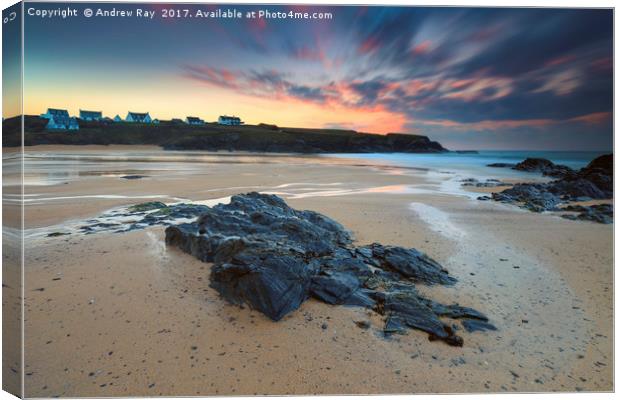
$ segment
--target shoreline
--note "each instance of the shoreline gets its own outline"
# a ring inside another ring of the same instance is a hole
[[[163,227],[157,226],[125,233],[96,233],[45,238],[27,251],[26,301],[28,315],[26,345],[29,396],[73,395],[77,396],[178,394],[182,395],[267,394],[424,393],[581,390],[608,391],[613,389],[611,350],[614,342],[611,334],[612,226],[553,218],[528,212],[509,205],[475,201],[462,187],[444,187],[452,176],[431,171],[304,163],[209,164],[209,168],[180,177],[165,171],[154,171],[152,179],[127,180],[91,174],[71,181],[67,185],[28,187],[28,194],[57,192],[81,196],[101,192],[146,195],[165,187],[167,194],[198,202],[206,198],[215,199],[261,187],[284,197],[292,208],[314,210],[333,218],[355,234],[357,244],[381,243],[416,248],[437,260],[459,280],[455,288],[419,287],[420,292],[440,301],[456,301],[484,312],[498,328],[497,332],[465,334],[465,347],[458,349],[429,340],[419,330],[387,340],[377,335],[381,322],[358,308],[334,307],[311,300],[276,324],[259,313],[226,304],[207,283],[210,266],[163,244]],[[25,207],[28,227],[82,215],[84,221],[132,200],[76,199]],[[360,329],[352,321],[368,318],[371,329]],[[57,356],[73,352],[81,356],[72,358]],[[568,320],[574,332],[564,332]]]

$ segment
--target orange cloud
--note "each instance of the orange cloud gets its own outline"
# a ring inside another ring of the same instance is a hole
[[[379,46],[379,41],[372,37],[368,38],[362,42],[358,49],[359,52],[363,54],[368,54],[374,52]]]
[[[427,40],[426,40],[421,43],[415,46],[412,50],[412,52],[416,55],[428,53],[430,49],[431,43],[431,41]]]
[[[580,71],[574,69],[570,69],[554,75],[541,87],[533,91],[533,93],[537,93],[549,91],[554,93],[558,96],[568,95],[580,86],[581,82],[580,75]]]
[[[597,113],[593,113],[573,118],[568,121],[575,122],[579,122],[587,124],[596,125],[609,121],[612,117],[612,112],[599,112]]]
[[[581,123],[595,125],[603,123],[610,120],[612,116],[612,112],[598,112],[568,119],[535,119],[513,120],[488,120],[473,122],[460,122],[446,119],[442,120],[417,120],[416,124],[430,126],[438,126],[457,129],[455,130],[494,130],[515,128],[524,127],[543,127],[568,123]]]
[[[605,57],[592,61],[590,64],[591,67],[598,70],[609,70],[613,68],[613,60],[609,57]]]
[[[574,55],[565,55],[567,56],[563,56],[552,59],[545,62],[545,66],[548,67],[555,66],[567,63],[572,61],[576,58],[575,57]]]
[[[475,122],[461,122],[450,120],[419,120],[415,122],[424,125],[448,127],[460,130],[495,130],[504,128],[514,128],[526,126],[535,127],[541,127],[551,125],[557,123],[557,121],[550,119],[531,119],[527,120],[487,120]]]
[[[512,80],[507,78],[491,77],[485,77],[483,78],[478,78],[454,80],[447,80],[444,84],[444,90],[447,92],[441,97],[448,98],[461,99],[466,101],[477,100],[486,101],[495,100],[509,95],[512,91]]]

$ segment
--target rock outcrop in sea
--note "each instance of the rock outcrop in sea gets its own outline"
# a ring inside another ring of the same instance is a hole
[[[531,172],[536,172],[540,173],[544,176],[554,177],[558,178],[573,174],[575,171],[569,167],[564,165],[556,164],[549,160],[541,158],[528,158],[523,161],[516,164],[510,163],[497,163],[487,164],[487,167],[502,168],[509,168],[520,171]]]
[[[613,199],[613,154],[608,154],[596,158],[585,167],[578,171],[571,170],[566,167],[556,165],[547,160],[543,162],[523,162],[516,165],[527,165],[521,168],[533,168],[536,164],[539,171],[547,171],[548,175],[553,174],[561,178],[545,183],[522,183],[498,193],[493,193],[491,198],[496,201],[517,204],[533,212],[554,211],[563,211],[578,212],[577,217],[567,213],[565,218],[574,219],[589,220],[604,223],[613,223],[613,205],[577,206],[567,206],[572,202],[579,202],[606,199]],[[488,200],[488,196],[481,196],[480,200]]]
[[[543,176],[557,177],[559,178],[574,174],[575,171],[568,166],[556,164],[549,160],[540,158],[528,158],[523,161],[518,163],[512,167],[515,170],[530,172],[537,172],[542,173]]]
[[[462,326],[468,330],[495,329],[483,314],[473,309],[455,304],[445,305],[421,295],[417,290],[416,285],[452,285],[457,282],[440,264],[416,249],[377,244],[354,246],[351,234],[337,222],[316,212],[295,210],[275,195],[250,193],[233,196],[229,204],[221,204],[208,208],[196,222],[170,226],[166,230],[166,243],[179,248],[204,262],[214,263],[210,276],[210,285],[218,291],[224,299],[234,304],[246,304],[276,321],[299,308],[310,297],[332,305],[364,307],[384,316],[385,324],[383,331],[386,335],[405,332],[408,328],[425,331],[431,340],[441,340],[451,345],[461,346],[464,340],[455,331],[457,324],[444,322],[444,318],[463,320]]]

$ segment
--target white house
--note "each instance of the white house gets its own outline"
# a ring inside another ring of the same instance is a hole
[[[154,124],[160,124],[160,121],[157,119],[153,119],[152,122]]]
[[[103,119],[101,111],[93,111],[81,110],[80,108],[80,119],[86,121],[98,121]]]
[[[204,125],[205,121],[197,117],[195,117],[187,116],[185,121],[187,124],[192,125]]]
[[[151,117],[148,112],[146,113],[142,113],[128,112],[127,116],[125,119],[126,122],[143,123],[151,123],[152,121]]]
[[[69,114],[67,110],[65,109],[60,109],[48,108],[46,113],[40,115],[42,118],[49,119],[53,117],[54,116],[64,117],[69,118]]]
[[[79,130],[79,125],[76,118],[70,117],[68,111],[63,109],[57,109],[49,108],[45,114],[41,114],[41,117],[48,119],[48,123],[46,125],[46,130]]]
[[[56,116],[49,119],[45,129],[50,130],[79,130],[79,125],[76,118],[72,117],[67,118],[63,118],[58,116]]]
[[[218,121],[219,124],[224,125],[239,125],[243,124],[239,117],[233,116],[227,116],[223,115],[225,116],[219,116]]]

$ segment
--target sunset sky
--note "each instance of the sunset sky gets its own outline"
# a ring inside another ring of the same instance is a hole
[[[105,116],[126,115],[127,111],[150,112],[153,118],[165,119],[197,116],[212,122],[221,114],[237,115],[248,123],[274,123],[281,126],[349,128],[373,133],[402,132],[425,134],[452,149],[519,149],[606,150],[612,147],[612,116],[613,74],[612,44],[613,18],[611,10],[344,7],[296,6],[169,5],[178,9],[223,9],[252,10],[332,12],[332,20],[198,19],[161,19],[160,13],[163,6],[104,4],[69,4],[78,9],[79,17],[60,19],[25,18],[25,114],[40,114],[48,107],[68,108],[73,115],[80,109],[102,110]],[[81,11],[85,8],[124,9],[149,8],[158,12],[154,20],[84,17]],[[25,3],[38,9],[64,7],[60,4]]]

